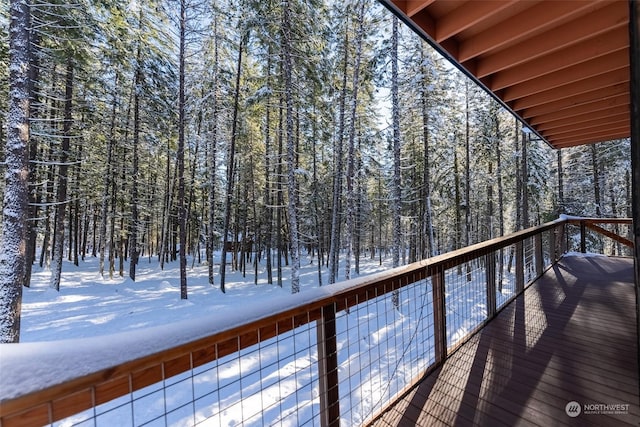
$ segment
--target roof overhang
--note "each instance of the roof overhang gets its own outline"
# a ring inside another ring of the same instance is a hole
[[[560,148],[630,137],[630,100],[629,5],[627,1],[615,0],[419,0],[411,1],[379,0],[456,66],[483,87],[509,110],[522,119],[529,128],[555,148]]]

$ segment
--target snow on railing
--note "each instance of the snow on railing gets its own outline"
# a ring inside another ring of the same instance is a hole
[[[255,305],[251,319],[242,316],[210,317],[135,332],[89,339],[2,346],[0,353],[0,420],[2,427],[33,425],[222,425],[361,425],[376,418],[393,399],[442,362],[450,352],[463,343],[566,251],[566,225],[583,219],[562,219],[395,269],[290,296],[275,303]]]

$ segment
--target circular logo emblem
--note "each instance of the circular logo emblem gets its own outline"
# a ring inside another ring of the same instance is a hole
[[[573,418],[578,416],[581,412],[581,406],[578,402],[574,401],[569,401],[565,407],[565,411],[568,416]]]

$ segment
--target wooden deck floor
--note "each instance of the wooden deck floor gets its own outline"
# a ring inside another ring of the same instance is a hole
[[[551,426],[562,425],[585,426],[607,426],[640,425],[637,333],[633,279],[633,261],[628,258],[582,257],[567,257],[532,285],[468,342],[461,347],[440,367],[434,371],[374,422],[375,426],[435,426],[440,425],[463,426]],[[579,402],[581,414],[571,418],[565,410],[570,402]]]

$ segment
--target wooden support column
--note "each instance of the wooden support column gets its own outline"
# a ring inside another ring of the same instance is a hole
[[[435,360],[436,366],[445,360],[447,353],[446,322],[445,286],[445,277],[444,270],[440,270],[432,276],[433,305],[435,345]]]
[[[322,308],[322,318],[317,321],[317,334],[319,377],[319,387],[321,426],[326,427],[339,426],[340,416],[338,383],[339,385],[338,370],[336,326],[336,319],[335,304],[330,304]]]
[[[485,256],[486,272],[486,288],[487,296],[486,294],[487,310],[487,318],[490,319],[494,317],[496,313],[496,253],[492,251]]]
[[[581,243],[580,245],[581,253],[586,253],[586,228],[585,221],[581,219],[580,224],[580,238]]]
[[[632,187],[632,203],[634,251],[635,266],[636,312],[638,323],[638,348],[640,348],[640,233],[640,2],[636,0],[629,0],[629,5],[630,77],[630,105],[631,141]],[[640,351],[638,363],[640,367]]]
[[[549,231],[549,250],[550,264],[553,265],[555,264],[557,260],[556,255],[556,238],[557,228],[555,227],[550,230]]]

